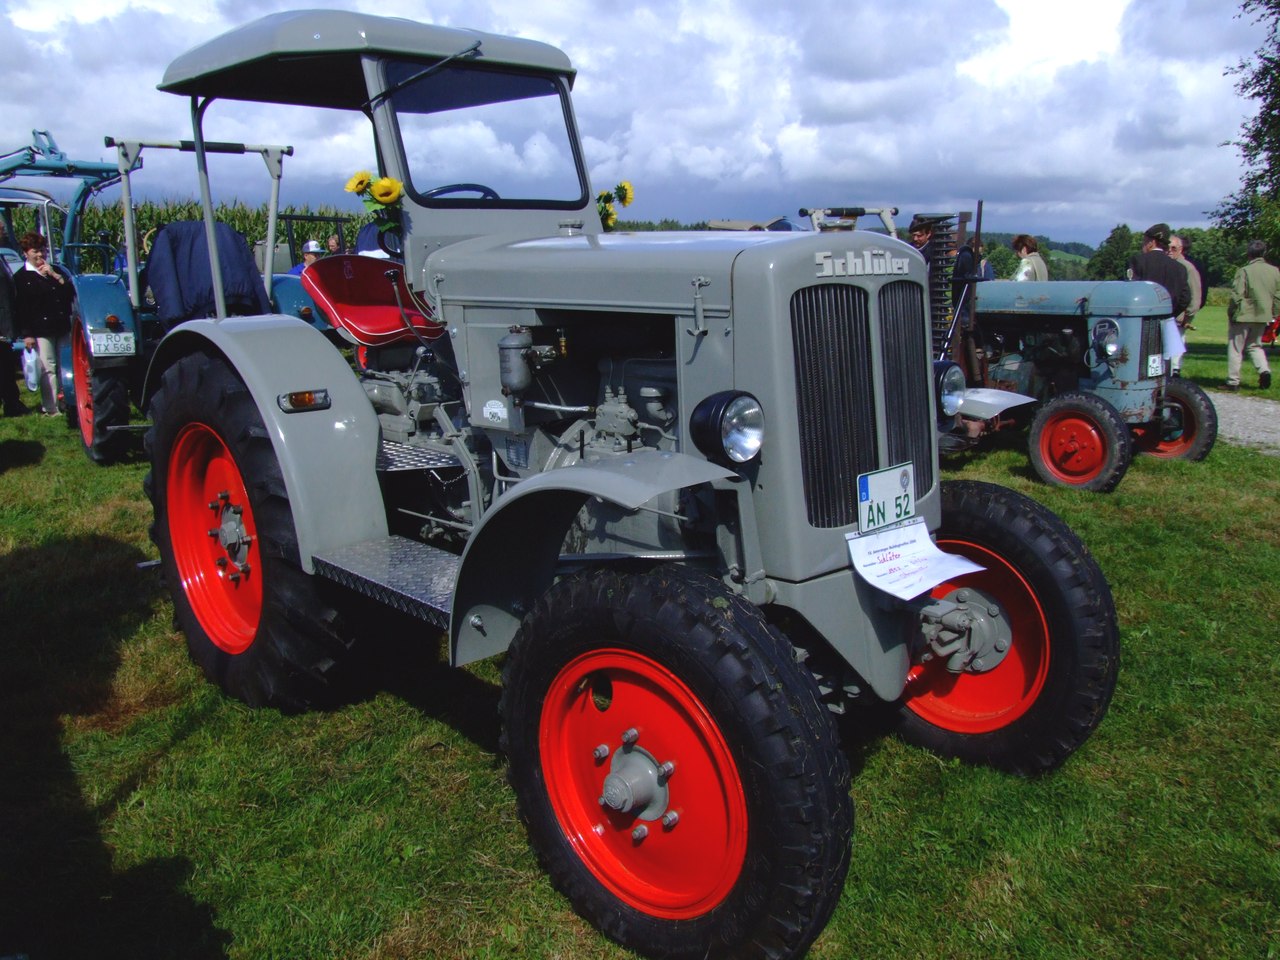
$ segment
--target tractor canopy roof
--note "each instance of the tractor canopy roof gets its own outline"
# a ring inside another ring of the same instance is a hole
[[[168,66],[159,90],[184,95],[344,109],[363,109],[369,100],[361,58],[374,53],[429,62],[457,56],[475,48],[467,57],[477,63],[528,68],[573,77],[574,71],[565,53],[545,43],[470,30],[434,26],[401,19],[332,10],[312,10],[275,13],[235,29],[181,55]]]

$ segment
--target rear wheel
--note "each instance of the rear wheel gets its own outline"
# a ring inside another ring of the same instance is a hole
[[[90,459],[99,464],[109,464],[118,460],[128,448],[129,437],[126,431],[113,429],[127,425],[131,411],[126,382],[113,371],[93,370],[88,342],[82,327],[72,333],[72,366],[74,390],[74,418],[71,413],[73,404],[68,404],[68,421],[79,429],[83,448]]]
[[[666,957],[792,957],[801,955],[825,925],[844,886],[852,824],[848,766],[812,677],[795,662],[788,643],[765,623],[757,610],[710,580],[666,568],[646,575],[597,571],[560,581],[539,600],[508,651],[502,707],[509,775],[533,845],[557,886],[583,916],[615,940],[646,955]]]
[[[1137,448],[1142,453],[1166,459],[1181,459],[1197,462],[1204,459],[1215,445],[1218,428],[1216,409],[1205,391],[1196,384],[1181,378],[1171,378],[1165,385],[1162,404],[1156,420],[1145,428],[1138,437]]]
[[[942,523],[936,541],[943,551],[964,556],[986,569],[939,584],[931,596],[961,604],[990,641],[988,655],[953,673],[944,657],[916,655],[900,705],[897,728],[904,739],[941,754],[1028,775],[1055,769],[1088,738],[1104,716],[1117,680],[1119,640],[1115,608],[1107,581],[1085,546],[1055,514],[1014,491],[991,484],[953,481],[942,484]]]
[[[1053,397],[1040,407],[1031,424],[1029,443],[1032,465],[1043,480],[1053,485],[1076,487],[1097,492],[1109,492],[1117,486],[1127,470],[1132,458],[1132,450],[1128,427],[1112,405],[1096,395],[1073,391]]]
[[[159,549],[179,625],[185,633],[192,658],[225,693],[252,705],[298,710],[331,702],[338,696],[333,674],[350,647],[335,610],[326,602],[300,564],[292,512],[280,467],[261,417],[248,390],[223,360],[193,353],[167,369],[149,408],[153,424],[145,439],[152,466],[146,485],[155,510],[152,537]]]

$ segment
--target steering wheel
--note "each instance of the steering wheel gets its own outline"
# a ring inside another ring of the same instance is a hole
[[[426,191],[422,196],[429,199],[460,191],[475,192],[480,194],[480,199],[489,200],[500,200],[498,193],[490,187],[482,184],[474,183],[456,183],[441,186]]]

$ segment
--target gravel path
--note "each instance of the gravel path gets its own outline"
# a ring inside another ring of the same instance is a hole
[[[1207,391],[1217,411],[1219,427],[1219,438],[1238,445],[1253,447],[1269,455],[1280,456],[1280,401],[1250,394],[1247,385],[1242,393],[1236,394],[1215,390]]]

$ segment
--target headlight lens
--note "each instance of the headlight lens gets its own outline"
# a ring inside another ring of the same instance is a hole
[[[721,440],[725,454],[736,463],[747,463],[758,454],[762,446],[764,434],[764,416],[761,404],[752,396],[743,394],[730,401],[726,407],[720,423]]]
[[[1119,328],[1117,322],[1107,319],[1099,321],[1095,326],[1093,333],[1093,340],[1097,354],[1107,358],[1114,357],[1120,350],[1119,338]]]
[[[707,398],[698,404],[690,419],[690,436],[700,451],[715,462],[744,464],[752,460],[759,454],[764,438],[764,413],[759,401],[752,395],[736,391],[727,391]]]
[[[936,372],[936,379],[938,403],[944,416],[954,416],[960,409],[967,387],[964,373],[960,366],[954,363],[944,362]]]

